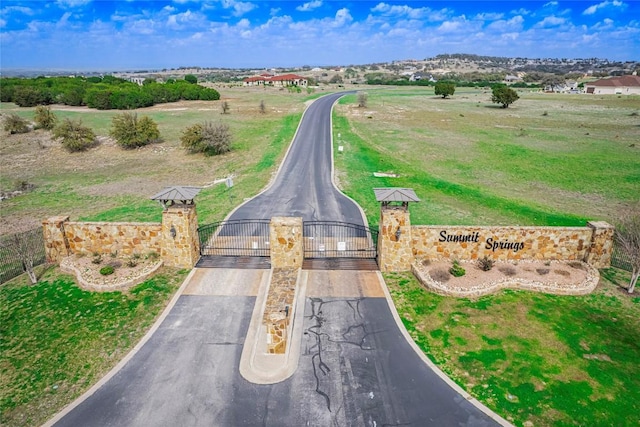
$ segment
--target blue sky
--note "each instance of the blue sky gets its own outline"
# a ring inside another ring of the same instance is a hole
[[[195,1],[188,0],[158,1],[65,0],[45,1],[3,0],[0,4],[0,68],[42,68],[88,70],[109,70],[170,68],[183,66],[222,67],[275,67],[361,64],[406,59],[422,59],[442,53],[471,53],[496,56],[575,58],[595,57],[616,60],[640,60],[640,0],[571,1],[449,1],[445,2],[401,1],[247,1],[225,0]]]

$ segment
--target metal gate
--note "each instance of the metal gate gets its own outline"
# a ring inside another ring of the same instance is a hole
[[[377,247],[378,231],[358,224],[330,221],[305,221],[303,225],[304,247],[304,258],[350,258],[373,259],[377,258]]]
[[[270,253],[269,248],[269,220],[237,220],[235,221],[226,221],[218,222],[202,226],[198,228],[200,244],[200,254],[204,256],[257,257],[269,257]]]

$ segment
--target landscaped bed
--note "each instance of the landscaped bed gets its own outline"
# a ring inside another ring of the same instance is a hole
[[[449,272],[452,266],[452,261],[441,261],[431,262],[427,260],[415,262],[412,266],[412,270],[420,282],[428,289],[439,294],[460,297],[477,297],[494,293],[506,288],[530,290],[563,295],[578,295],[587,294],[594,290],[600,278],[597,270],[587,264],[576,261],[569,262],[553,261],[538,261],[496,262],[494,266],[487,270],[483,270],[477,261],[460,261],[459,265],[464,269],[465,274],[457,277]]]

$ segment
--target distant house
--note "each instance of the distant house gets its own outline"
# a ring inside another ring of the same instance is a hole
[[[294,74],[274,75],[266,74],[261,74],[263,75],[246,78],[242,81],[244,86],[278,86],[282,87],[293,86],[301,86],[306,87],[308,83],[307,78]]]
[[[617,94],[628,95],[633,94],[640,95],[640,76],[634,75],[624,75],[626,76],[615,77],[593,81],[584,84],[584,91],[588,94]]]

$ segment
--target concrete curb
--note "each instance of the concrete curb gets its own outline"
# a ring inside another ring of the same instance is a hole
[[[468,393],[452,380],[433,363],[422,351],[411,337],[401,320],[387,287],[381,272],[377,272],[387,302],[393,317],[400,331],[406,340],[426,365],[448,385],[473,405],[499,424],[506,427],[514,427],[511,423],[494,412]]]
[[[254,307],[250,324],[244,344],[239,367],[240,374],[247,380],[256,384],[272,384],[287,380],[297,369],[299,360],[304,319],[304,314],[308,273],[299,269],[292,314],[293,327],[289,328],[287,343],[285,354],[269,354],[265,352],[266,346],[266,328],[262,321],[271,282],[271,274],[265,276],[259,290]]]
[[[180,287],[176,292],[168,304],[155,322],[142,338],[122,360],[103,377],[88,390],[71,403],[64,408],[45,423],[42,427],[51,427],[96,392],[101,387],[105,384],[125,366],[149,340],[158,329],[175,305],[195,273],[197,269],[193,268]]]

